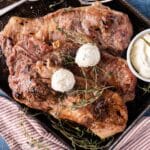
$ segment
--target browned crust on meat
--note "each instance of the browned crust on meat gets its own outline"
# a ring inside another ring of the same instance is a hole
[[[101,52],[101,59],[100,63],[95,67],[99,68],[97,70],[97,80],[99,84],[109,85],[114,86],[115,90],[121,95],[124,101],[125,102],[133,100],[135,96],[135,91],[137,80],[135,76],[133,75],[129,69],[125,60],[119,57],[115,57],[105,52]],[[42,43],[38,40],[36,40],[33,38],[23,37],[25,38],[21,43],[20,41],[21,45],[26,45],[28,46],[24,47],[27,49],[29,48],[30,50],[28,54],[27,53],[28,57],[37,58],[35,59],[40,60],[41,56],[37,56],[32,47],[32,46],[26,44],[28,43],[26,42],[32,43],[30,44],[35,43],[35,45],[42,44],[45,50],[44,53],[48,53],[47,54],[46,58],[50,58],[52,65],[56,67],[59,66],[63,66],[65,62],[64,61],[65,57],[62,56],[62,54],[65,56],[70,56],[74,57],[76,54],[77,50],[80,46],[80,44],[77,44],[70,41],[59,41],[60,44],[58,48],[54,50],[52,46],[48,46],[47,44],[43,43]],[[82,75],[81,70],[77,65],[73,64],[74,65],[64,65],[69,69],[75,74],[79,76],[84,76]],[[10,39],[5,38],[7,39],[3,39],[4,43],[5,43],[3,47],[4,49],[7,48],[4,51],[6,58],[9,53],[11,48],[11,44]],[[87,73],[87,77],[91,79],[95,79],[95,72],[93,72],[93,68],[91,67],[83,70]],[[46,52],[46,49],[51,49],[49,50]],[[9,46],[6,45],[7,42]],[[14,54],[14,59],[16,58]],[[41,53],[40,51],[39,54]]]
[[[12,17],[9,22],[1,33],[4,36],[12,38],[15,43],[21,39],[22,39],[24,35],[32,36],[40,40],[44,41],[48,41],[63,40],[72,38],[74,40],[78,38],[82,37],[81,42],[85,42],[90,41],[94,42],[98,44],[100,48],[105,49],[114,54],[119,54],[123,52],[127,47],[129,43],[130,39],[132,35],[132,26],[128,17],[128,16],[120,12],[112,10],[105,6],[96,3],[92,6],[76,8],[64,8],[40,18],[34,19],[29,19],[17,17]]]
[[[13,96],[17,101],[26,105],[29,107],[42,110],[49,113],[57,118],[63,119],[67,119],[83,125],[88,128],[101,138],[105,138],[115,134],[124,130],[128,118],[127,115],[127,111],[122,99],[118,94],[109,90],[105,90],[102,95],[97,97],[94,103],[90,103],[83,107],[77,109],[73,109],[73,105],[80,102],[86,96],[87,103],[93,97],[93,93],[87,93],[85,96],[84,93],[73,93],[77,88],[84,89],[85,87],[85,83],[88,82],[88,89],[94,88],[95,83],[91,80],[87,80],[84,78],[76,76],[76,85],[74,90],[66,94],[63,99],[60,99],[59,93],[52,90],[50,86],[51,76],[53,72],[57,69],[50,60],[47,70],[49,74],[47,78],[40,75],[36,66],[40,67],[40,62],[44,62],[53,51],[51,47],[39,41],[30,39],[20,42],[12,48],[11,53],[5,51],[4,53],[7,59],[7,64],[9,68],[10,73],[9,78],[9,85],[13,92]],[[41,67],[46,67],[43,63]],[[100,85],[96,88],[102,88]]]

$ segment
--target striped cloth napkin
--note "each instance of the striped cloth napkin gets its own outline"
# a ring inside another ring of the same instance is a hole
[[[4,138],[8,144],[11,150],[68,150],[69,148],[65,145],[52,134],[44,129],[36,119],[32,116],[28,115],[15,103],[3,97],[0,97],[0,137]],[[117,150],[150,150],[150,114],[146,115],[148,116],[143,116],[134,126],[124,137],[114,149]],[[0,150],[1,150],[2,145],[0,145]]]
[[[150,150],[150,106],[147,108],[149,108],[145,115],[138,120],[138,121],[129,131],[119,143],[115,148],[115,150]]]
[[[10,149],[13,150],[67,150],[68,148],[52,134],[44,129],[36,119],[32,116],[28,115],[22,110],[20,108],[17,104],[3,97],[0,97],[0,137],[3,137],[8,144]],[[0,145],[0,150],[2,150],[2,145]]]

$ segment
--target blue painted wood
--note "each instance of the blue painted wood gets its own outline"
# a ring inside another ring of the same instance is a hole
[[[150,19],[150,0],[126,0],[133,5],[135,7],[143,14]]]
[[[0,150],[10,150],[8,145],[4,139],[0,136]]]

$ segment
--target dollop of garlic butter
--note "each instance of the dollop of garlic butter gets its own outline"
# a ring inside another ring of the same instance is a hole
[[[75,63],[80,67],[87,67],[94,66],[99,63],[101,57],[100,54],[99,48],[95,45],[91,43],[85,43],[87,44],[83,44],[78,50],[75,58]]]
[[[62,69],[59,69],[52,75],[51,84],[52,89],[56,90],[54,91],[63,92],[61,93],[69,91],[74,87],[75,83],[75,78],[72,72],[66,69],[60,68]]]
[[[131,61],[134,67],[140,75],[146,78],[150,78],[150,44],[149,46],[150,40],[150,34],[145,34],[144,36],[140,38],[136,41],[135,42],[133,45],[133,47],[131,51]]]

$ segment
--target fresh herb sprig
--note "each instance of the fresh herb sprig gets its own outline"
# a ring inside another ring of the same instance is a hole
[[[85,93],[86,95],[86,91],[88,87],[88,85],[87,76],[85,71],[84,68],[81,68],[81,71],[83,76],[85,80]]]
[[[90,150],[99,150],[108,149],[108,148],[112,143],[114,139],[115,138],[111,137],[106,139],[101,139],[91,132],[90,130],[78,125],[78,124],[75,123],[67,120],[57,120],[57,121],[50,118],[51,121],[52,119],[52,127],[54,128],[63,134],[66,138],[70,140],[74,149],[74,150],[78,149],[79,148]],[[77,147],[78,145],[78,148]]]
[[[95,87],[97,87],[98,78],[98,74],[99,74],[100,69],[97,65],[93,67],[92,70],[94,74],[94,77]]]
[[[97,99],[96,98],[92,98],[88,100],[84,99],[82,99],[78,102],[73,103],[72,107],[70,108],[73,110],[75,110],[85,107],[90,104],[94,103]]]
[[[29,113],[28,112],[28,108],[26,107],[24,107],[20,113],[20,120],[19,124],[22,131],[24,135],[27,139],[28,140],[27,143],[32,147],[36,148],[40,150],[41,149],[48,150],[49,148],[44,144],[40,141],[40,139],[35,138],[31,135],[32,134],[28,132],[27,129],[25,121],[25,114]],[[29,115],[34,117],[39,115],[42,113],[35,113],[31,115],[31,114]]]
[[[74,102],[71,108],[73,110],[79,109],[85,107],[90,104],[94,103],[101,95],[102,97],[102,95],[104,91],[105,90],[111,88],[112,88],[112,86],[108,86],[106,87],[100,88],[98,89],[94,88],[82,90],[76,90],[71,93],[74,94],[83,94],[81,93],[91,94],[92,96],[91,98],[87,99],[85,98],[87,97],[85,97],[78,102]]]
[[[143,90],[144,94],[143,92],[143,95],[148,94],[150,93],[150,82],[149,84],[144,86],[145,87],[141,87],[139,86],[140,89]]]
[[[44,114],[48,119],[51,126],[58,131],[71,142],[72,145],[74,150],[76,150],[80,148],[88,150],[101,150],[108,149],[114,140],[114,137],[107,138],[105,139],[101,139],[93,133],[88,129],[76,123],[71,121],[65,120],[56,119],[50,115],[46,114]],[[21,114],[20,123],[23,132],[26,137],[27,138],[30,145],[35,147],[35,148],[48,150],[50,148],[48,148],[40,141],[32,137],[27,131],[26,126],[24,122],[24,119],[23,114]],[[42,115],[41,114],[43,113],[35,113],[35,115],[32,111],[32,116]],[[22,110],[26,113],[28,113],[28,108],[26,107]],[[90,93],[90,90],[89,91]]]
[[[59,0],[61,1],[56,2],[58,1],[54,1],[54,3],[49,5],[49,8],[52,8],[57,6],[65,2],[65,0]]]
[[[75,58],[68,54],[69,55],[61,53],[61,57],[63,58],[63,64],[66,66],[75,64]]]
[[[66,38],[78,44],[82,44],[81,45],[83,44],[92,42],[92,41],[89,37],[84,35],[85,34],[79,33],[78,33],[72,30],[70,31],[71,30],[66,30],[62,28],[57,25],[56,28],[56,30],[60,32],[66,36]]]

